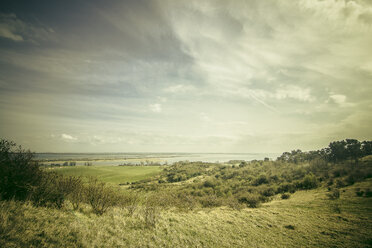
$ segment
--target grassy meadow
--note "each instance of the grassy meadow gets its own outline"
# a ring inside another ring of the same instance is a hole
[[[295,192],[289,200],[283,200],[278,197],[258,208],[237,210],[225,207],[206,209],[199,209],[195,211],[178,211],[174,209],[163,210],[157,213],[156,227],[150,228],[146,223],[145,209],[138,209],[135,214],[129,215],[126,209],[114,207],[102,216],[97,216],[91,213],[87,207],[83,207],[78,211],[74,211],[68,203],[62,210],[34,206],[17,202],[1,202],[0,207],[0,246],[5,247],[157,247],[346,247],[372,247],[372,198],[357,197],[355,193],[357,189],[371,187],[372,180],[367,180],[344,188],[339,199],[331,200],[327,197],[327,190],[323,188]]]
[[[114,184],[124,184],[147,179],[161,172],[162,168],[161,166],[76,166],[74,167],[62,167],[47,169],[50,170],[55,171],[61,174],[68,176],[96,177],[101,181]]]

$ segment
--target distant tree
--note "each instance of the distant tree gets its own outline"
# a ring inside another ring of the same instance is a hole
[[[329,145],[329,149],[327,150],[328,154],[327,154],[329,160],[335,163],[339,161],[345,160],[347,158],[346,145],[346,141],[342,140],[343,141],[335,141],[330,143]]]
[[[358,140],[354,139],[346,139],[346,143],[345,148],[348,159],[349,158],[353,159],[355,162],[357,164],[360,157],[362,157],[361,144]]]
[[[365,156],[372,155],[372,141],[364,141],[361,143],[361,147],[362,155]]]

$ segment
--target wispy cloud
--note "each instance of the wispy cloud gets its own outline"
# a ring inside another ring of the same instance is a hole
[[[0,13],[0,36],[11,40],[16,42],[29,41],[34,43],[38,43],[39,41],[46,40],[50,38],[54,32],[54,30],[50,28],[35,25],[25,22],[18,18],[16,14],[13,13],[9,14]]]
[[[186,92],[195,90],[195,87],[193,85],[189,85],[177,84],[178,85],[173,85],[168,87],[164,89],[165,92],[170,93],[184,93]]]
[[[0,17],[0,107],[1,124],[0,135],[27,141],[39,150],[65,151],[69,149],[91,151],[115,150],[148,151],[153,147],[159,150],[198,151],[259,151],[298,148],[303,144],[309,149],[323,146],[327,140],[354,136],[367,139],[372,138],[365,124],[371,122],[372,62],[372,4],[365,0],[310,0],[288,1],[266,0],[234,1],[206,0],[174,1],[170,0],[101,2],[92,0],[89,4],[71,1],[57,3],[33,3],[29,10],[17,7],[2,10]],[[57,134],[52,140],[49,133]],[[70,11],[60,12],[61,7]]]
[[[152,112],[158,113],[162,112],[162,105],[160,103],[156,103],[154,104],[150,104],[149,107]]]
[[[62,140],[67,141],[76,141],[78,140],[77,137],[72,136],[72,135],[67,134],[63,133],[65,134],[61,134],[61,136],[60,136]]]

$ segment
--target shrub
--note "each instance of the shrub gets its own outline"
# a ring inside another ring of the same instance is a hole
[[[360,188],[359,188],[357,189],[356,190],[356,194],[358,197],[362,197],[364,195],[364,191],[360,190]]]
[[[31,197],[32,202],[35,206],[52,207],[62,208],[65,198],[65,192],[61,186],[63,178],[62,176],[55,173],[45,173],[42,178],[38,186],[33,187],[33,191]]]
[[[216,182],[211,180],[206,180],[205,182],[204,180],[203,186],[209,188],[214,188],[216,186]]]
[[[293,225],[288,225],[284,226],[284,227],[291,230],[295,230],[295,226]]]
[[[267,184],[268,182],[268,180],[266,176],[264,175],[260,175],[259,177],[254,180],[253,185],[256,186],[263,184]]]
[[[311,189],[316,188],[318,184],[317,181],[316,177],[311,173],[307,175],[306,175],[302,181],[301,184],[303,189]]]
[[[345,180],[339,179],[337,179],[335,184],[337,188],[345,187],[347,184],[343,181]]]
[[[89,204],[90,204],[92,208],[94,213],[98,215],[101,215],[106,212],[108,208],[117,205],[119,202],[119,197],[118,192],[117,192],[111,187],[102,182],[98,182],[98,180],[96,179],[91,179],[86,187],[85,192],[86,199]]]
[[[367,189],[366,193],[365,191],[365,196],[368,197],[372,197],[372,191],[369,189]]]
[[[63,183],[63,187],[68,199],[69,199],[73,206],[75,210],[79,208],[80,204],[81,203],[85,201],[85,194],[84,190],[85,190],[83,183],[80,177],[73,177],[71,176],[64,179]]]
[[[348,185],[351,185],[355,183],[355,182],[362,181],[365,177],[364,173],[360,170],[357,170],[352,172],[346,177],[345,181],[346,181]]]
[[[274,196],[275,195],[275,191],[274,188],[270,187],[268,188],[267,188],[262,191],[262,195],[266,197]]]
[[[334,190],[330,190],[332,191],[326,195],[329,197],[329,199],[334,200],[340,198],[340,191],[337,189],[332,189]]]
[[[289,199],[291,195],[287,193],[285,193],[281,195],[281,199]]]
[[[243,204],[239,202],[239,200],[233,197],[231,197],[227,199],[227,206],[228,206],[233,209],[236,210],[240,210],[242,209],[244,205]]]
[[[287,192],[294,193],[296,191],[295,186],[291,183],[283,183],[278,186],[280,187],[278,187],[276,192],[279,193]]]
[[[332,186],[334,182],[332,178],[327,182],[327,186]]]
[[[130,192],[126,192],[126,194],[123,194],[121,198],[120,199],[120,204],[128,210],[128,213],[131,217],[137,209],[140,199],[137,194]]]
[[[33,187],[33,191],[30,198],[35,206],[45,206],[61,208],[64,202],[67,197],[71,202],[74,208],[76,210],[84,199],[83,185],[80,178],[71,176],[67,177],[53,172],[48,173],[44,173],[41,181],[38,186]]]
[[[251,193],[244,193],[238,197],[238,201],[243,204],[246,204],[248,207],[255,208],[259,207],[260,203],[259,198],[259,196]]]
[[[39,167],[38,164],[32,161],[33,155],[30,151],[22,149],[22,147],[17,145],[13,142],[2,139],[0,139],[0,199],[10,200],[8,199],[24,200],[28,198],[33,188],[39,184],[41,180],[42,176],[42,172]]]
[[[203,197],[200,198],[199,201],[201,203],[202,207],[217,207],[222,205],[221,199],[216,196],[217,195],[211,194],[213,195],[207,195]]]

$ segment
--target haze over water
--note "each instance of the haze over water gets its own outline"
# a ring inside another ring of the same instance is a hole
[[[255,160],[261,160],[266,157],[274,159],[280,154],[274,153],[35,153],[35,160],[39,160],[43,163],[60,163],[64,161],[76,161],[78,165],[84,165],[84,162],[91,161],[92,165],[118,165],[126,163],[127,164],[137,164],[151,162],[162,163],[160,164],[169,163],[167,164],[180,161],[192,161],[215,162],[227,162],[231,160],[243,160],[248,161]]]

